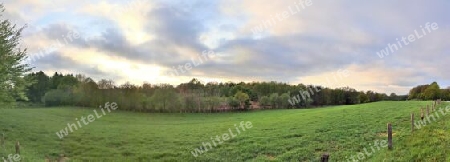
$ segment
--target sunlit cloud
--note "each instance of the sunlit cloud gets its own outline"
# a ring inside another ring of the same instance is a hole
[[[118,85],[128,81],[134,84],[141,84],[147,82],[154,84],[164,83],[177,84],[197,78],[205,82],[216,81],[277,81],[292,84],[319,84],[333,88],[347,86],[365,91],[370,90],[388,93],[406,94],[412,86],[438,81],[443,88],[450,84],[450,72],[444,68],[448,65],[446,57],[450,51],[446,41],[450,36],[450,19],[446,14],[450,3],[446,1],[420,2],[399,1],[386,3],[381,1],[368,2],[342,1],[319,1],[311,0],[311,5],[303,7],[301,1],[237,0],[201,1],[184,1],[142,0],[120,1],[113,0],[75,1],[66,0],[54,1],[8,0],[4,2],[6,9],[5,17],[21,25],[28,24],[28,28],[25,29],[21,46],[28,48],[29,54],[35,54],[53,47],[54,42],[61,41],[66,33],[75,31],[79,33],[80,38],[64,44],[31,62],[35,69],[47,72],[81,73],[96,79],[114,79]],[[440,25],[438,30],[382,59],[375,54],[397,39],[409,34],[428,22],[435,22]],[[215,57],[195,67],[180,75],[172,75],[170,71],[199,57],[204,50],[215,52]],[[350,75],[333,84],[324,82],[324,78],[331,78],[339,69],[351,71]],[[273,24],[263,28],[261,32],[255,33],[254,28],[263,25],[271,19]]]

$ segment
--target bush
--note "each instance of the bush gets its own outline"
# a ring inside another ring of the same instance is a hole
[[[238,108],[240,106],[240,102],[235,98],[233,97],[229,97],[228,100],[228,106],[232,107],[234,109]]]
[[[44,102],[45,106],[57,106],[62,105],[62,99],[65,98],[66,98],[65,95],[64,91],[60,89],[53,89],[55,90],[51,90],[44,95]]]

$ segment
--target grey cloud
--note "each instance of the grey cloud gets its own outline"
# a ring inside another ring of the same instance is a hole
[[[303,13],[290,17],[287,21],[299,22],[304,25],[298,30],[305,30],[296,34],[280,36],[268,35],[260,39],[255,39],[250,35],[240,35],[243,26],[252,16],[244,11],[236,17],[229,17],[220,13],[217,1],[177,1],[173,2],[159,1],[157,7],[146,14],[145,29],[156,36],[156,39],[137,45],[133,44],[124,36],[124,32],[109,18],[95,16],[98,21],[104,23],[97,26],[102,27],[100,37],[93,39],[76,39],[68,45],[80,48],[93,48],[104,53],[138,63],[155,64],[168,68],[191,62],[190,58],[195,57],[183,52],[177,51],[177,47],[190,49],[199,53],[208,49],[200,40],[200,36],[210,30],[210,26],[216,25],[215,30],[232,35],[231,39],[221,39],[218,47],[214,51],[221,54],[219,58],[207,61],[188,72],[183,76],[202,77],[193,75],[231,77],[252,77],[264,80],[274,80],[286,82],[295,82],[300,77],[309,76],[348,67],[352,65],[357,65],[363,67],[360,71],[379,68],[392,70],[384,72],[391,77],[395,73],[402,73],[390,83],[381,83],[373,86],[381,86],[387,84],[402,86],[412,86],[429,82],[428,77],[444,82],[449,79],[450,73],[447,69],[449,48],[445,41],[450,35],[448,11],[450,2],[446,1],[387,1],[359,2],[347,1],[314,1],[313,6]],[[90,75],[117,78],[122,77],[105,73],[94,67],[87,66],[53,52],[53,54],[38,60],[33,64],[40,69],[48,69],[52,70],[63,69],[82,72]],[[410,34],[427,22],[438,22],[441,28],[434,33],[388,56],[384,59],[379,58],[376,53],[385,48],[388,43],[396,43],[395,39]],[[81,38],[90,28],[76,28],[82,23],[70,22],[74,24],[62,24],[51,23],[40,31],[52,40],[60,40],[62,35],[66,35],[72,30],[80,31]],[[12,18],[18,19],[17,14],[11,14]],[[257,0],[254,5],[264,5]],[[276,25],[283,26],[283,21]]]
[[[96,79],[96,80],[104,78],[107,79],[120,79],[121,77],[116,75],[116,73],[110,73],[101,71],[96,65],[89,65],[81,63],[64,56],[57,52],[55,52],[46,56],[31,62],[31,66],[34,67],[34,71],[52,71],[56,72],[67,71],[71,71],[75,74],[85,74],[89,77]]]

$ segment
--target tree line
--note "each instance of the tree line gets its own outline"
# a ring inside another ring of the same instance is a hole
[[[378,93],[371,91],[363,92],[347,87],[332,89],[319,86],[298,84],[299,85],[291,85],[279,82],[256,82],[246,83],[242,82],[238,83],[230,82],[213,82],[203,83],[195,78],[188,82],[175,86],[167,84],[155,84],[145,83],[141,85],[135,85],[128,82],[121,85],[115,85],[115,81],[103,79],[97,82],[90,78],[79,74],[79,75],[55,73],[51,77],[41,71],[35,73],[31,73],[25,76],[25,80],[35,80],[27,87],[26,95],[30,102],[43,104],[46,106],[69,106],[96,107],[106,102],[116,102],[121,110],[144,112],[212,112],[233,111],[253,109],[274,109],[305,108],[318,107],[328,105],[347,105],[374,102],[384,100],[400,100],[398,96],[388,96],[382,93]],[[310,90],[312,88],[320,91],[308,94],[307,98],[301,99],[294,103],[292,99],[296,97],[300,93]]]
[[[445,89],[441,89],[438,83],[436,82],[434,82],[428,85],[419,85],[411,89],[409,93],[408,99],[411,100],[434,100],[441,99],[447,101],[449,101],[450,99],[450,87],[449,87]]]
[[[358,91],[349,87],[336,88],[334,89],[320,86],[299,84],[294,85],[278,82],[253,82],[249,83],[217,82],[203,83],[196,79],[176,86],[165,84],[154,84],[146,83],[139,85],[128,83],[117,85],[111,80],[103,79],[97,82],[90,78],[82,75],[54,73],[52,77],[42,72],[36,72],[28,73],[33,69],[25,62],[27,58],[26,49],[20,48],[20,37],[24,27],[18,27],[6,19],[0,19],[0,25],[0,71],[0,107],[12,105],[18,101],[42,104],[46,106],[62,106],[66,105],[88,107],[96,107],[106,102],[117,102],[121,110],[144,112],[216,112],[236,110],[261,109],[306,108],[330,105],[346,105],[373,102],[384,100],[430,100],[440,98],[446,100],[450,100],[450,89],[440,89],[439,85],[435,82],[429,85],[421,85],[413,88],[408,95],[398,96],[394,93],[388,95],[371,91]],[[0,4],[0,18],[4,10],[4,6]]]

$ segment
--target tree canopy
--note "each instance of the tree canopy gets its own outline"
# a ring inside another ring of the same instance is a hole
[[[249,82],[251,83],[216,82],[204,83],[195,78],[186,83],[175,86],[167,84],[157,84],[145,83],[141,85],[135,85],[128,82],[117,86],[113,80],[102,79],[97,82],[87,76],[70,74],[54,73],[51,77],[42,72],[33,73],[27,74],[25,78],[35,80],[37,80],[28,86],[26,93],[31,102],[40,103],[50,106],[56,106],[65,105],[89,107],[96,107],[106,102],[117,102],[121,110],[125,110],[143,112],[216,112],[221,111],[244,110],[252,108],[271,109],[304,108],[318,107],[328,105],[356,104],[386,100],[405,100],[405,97],[394,95],[389,96],[382,93],[357,91],[349,87],[337,88],[334,89],[317,86],[300,84],[296,85],[290,85],[285,83],[273,82]]]
[[[24,63],[27,57],[26,54],[26,49],[19,48],[21,33],[24,27],[19,28],[8,20],[3,18],[4,7],[0,3],[0,104],[13,104],[17,100],[28,100],[25,90],[26,86],[31,82],[30,80],[26,81],[24,77],[25,73],[29,72],[31,69],[28,64]]]
[[[420,85],[415,87],[410,90],[408,99],[413,100],[432,100],[441,99],[448,100],[450,99],[449,92],[450,94],[449,89],[440,89],[440,87],[437,82],[434,82],[428,85]]]

